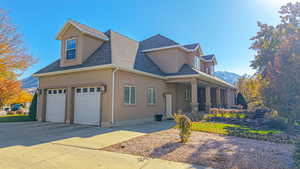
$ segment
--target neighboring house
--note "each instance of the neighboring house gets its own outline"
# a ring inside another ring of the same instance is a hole
[[[199,44],[181,45],[170,39],[158,34],[142,41],[136,41],[121,34],[110,30],[104,33],[74,21],[69,20],[55,38],[61,41],[61,58],[34,74],[39,80],[38,120],[45,121],[99,125],[103,127],[145,122],[153,119],[155,114],[162,113],[167,117],[176,112],[189,112],[208,111],[211,106],[216,106],[230,107],[234,105],[235,93],[236,89],[230,84],[213,76],[214,67],[217,63],[215,55],[204,55]]]

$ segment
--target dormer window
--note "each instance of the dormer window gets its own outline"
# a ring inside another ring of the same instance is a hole
[[[76,57],[76,39],[69,39],[67,40],[66,41],[66,59],[68,60],[77,58]]]
[[[194,56],[194,67],[195,69],[199,69],[200,71],[200,57],[198,56]]]

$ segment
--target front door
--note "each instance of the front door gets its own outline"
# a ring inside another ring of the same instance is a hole
[[[205,88],[201,87],[198,87],[197,93],[198,91],[198,97],[199,111],[205,111],[206,96]]]
[[[171,118],[172,116],[172,95],[170,94],[166,94],[166,114],[167,118]]]

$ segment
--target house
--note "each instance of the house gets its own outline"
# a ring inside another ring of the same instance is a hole
[[[105,127],[145,122],[153,119],[155,114],[162,113],[167,117],[176,112],[200,112],[209,111],[210,107],[230,107],[234,105],[236,88],[214,76],[214,68],[217,63],[216,57],[212,55],[204,55],[199,43],[182,45],[160,34],[153,36],[141,41],[137,41],[111,30],[105,33],[69,19],[55,38],[61,42],[61,55],[59,59],[34,74],[39,79],[38,120],[45,121],[97,125]]]

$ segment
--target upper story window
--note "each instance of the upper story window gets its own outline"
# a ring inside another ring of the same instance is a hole
[[[76,39],[69,39],[67,40],[66,41],[66,59],[68,60],[77,58],[76,57]]]
[[[147,93],[147,100],[148,104],[154,105],[155,103],[156,105],[156,99],[155,88],[148,88]]]
[[[200,57],[199,56],[195,56],[194,59],[194,68],[201,70],[200,69]]]

